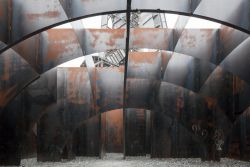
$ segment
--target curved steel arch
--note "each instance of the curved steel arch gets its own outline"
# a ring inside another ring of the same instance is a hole
[[[1,31],[4,36],[0,38],[4,43],[9,44],[1,52],[9,48],[27,38],[54,26],[64,23],[82,18],[96,15],[112,13],[127,12],[126,7],[126,1],[124,0],[118,4],[116,0],[109,0],[110,2],[103,4],[99,0],[91,1],[92,2],[75,0],[70,3],[64,0],[56,0],[50,1],[48,0],[39,2],[32,0],[26,1],[14,0],[12,5],[8,0],[3,0],[0,5],[4,15],[0,18],[1,26]],[[186,0],[179,3],[178,1],[170,0],[167,2],[163,0],[157,0],[158,2],[147,0],[142,3],[135,0],[132,3],[132,10],[129,12],[143,11],[176,13],[189,16],[200,17],[210,20],[217,21],[221,20],[224,24],[240,30],[249,34],[249,16],[249,1],[245,0],[235,1],[231,0],[230,6],[232,10],[218,10],[224,8],[229,2],[225,0],[215,1],[201,0],[203,1],[195,0],[190,1]],[[9,10],[13,6],[13,17]],[[23,20],[28,24],[19,24]],[[16,16],[21,16],[21,20],[16,18]],[[237,8],[244,8],[244,10],[240,10]],[[34,10],[34,8],[38,8],[39,10]],[[228,11],[222,13],[219,11]],[[102,4],[101,8],[97,7]],[[9,27],[13,27],[10,31]],[[213,7],[219,8],[217,10]],[[10,39],[14,37],[17,39]],[[153,5],[154,9],[151,9]],[[14,29],[18,27],[18,30]],[[12,37],[9,35],[12,34]]]

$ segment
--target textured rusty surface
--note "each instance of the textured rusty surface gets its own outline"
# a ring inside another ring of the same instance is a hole
[[[124,68],[122,65],[121,67],[115,68],[97,68],[96,75],[96,112],[99,113],[122,108],[123,106],[123,84],[124,72]]]
[[[130,38],[130,47],[131,49],[142,48],[160,49],[163,50],[170,50],[170,49],[172,45],[173,38],[171,29],[155,28],[134,28],[136,29],[131,29]],[[154,40],[154,42],[151,41]]]
[[[159,52],[131,52],[129,55],[128,68],[128,72],[127,70],[128,76],[128,78],[147,79],[152,80],[160,80],[161,76],[161,61],[162,63],[161,57],[161,53]]]
[[[106,145],[106,149],[105,149],[107,153],[119,153],[123,152],[123,111],[120,109],[116,109],[118,110],[113,110],[102,114],[102,118],[104,114],[105,123],[104,125],[105,127],[102,126],[101,128],[106,128],[106,136],[104,142],[105,140]]]
[[[206,61],[203,61],[190,56],[188,56],[176,53],[173,53],[173,54],[169,62],[164,74],[163,81],[171,83],[188,89],[192,91],[199,92],[200,89],[203,85],[206,80],[215,68],[215,65],[212,64]]]
[[[126,109],[125,114],[126,118],[125,121],[126,119],[125,125],[126,123],[125,140],[125,147],[126,153],[125,151],[125,156],[145,156],[146,154],[146,113],[144,109]]]
[[[0,67],[1,65],[0,72],[0,107],[2,108],[19,93],[22,88],[26,86],[26,84],[30,82],[37,77],[37,73],[17,54],[12,50],[8,50],[0,55]]]
[[[207,19],[216,20],[224,23],[229,24],[237,28],[247,31],[249,31],[249,23],[250,25],[249,14],[250,2],[247,0],[241,0],[237,1],[231,0],[219,0],[221,1],[213,0],[203,0],[199,1],[195,0],[155,0],[157,1],[147,0],[143,1],[137,0],[132,0],[132,9],[140,9],[138,10],[146,9],[158,9],[168,11],[172,11],[187,14],[192,16],[193,15],[197,17],[202,17]]]
[[[51,29],[41,34],[41,42],[40,46],[41,50],[40,58],[42,63],[42,70],[43,72],[48,70],[58,65],[75,58],[83,56],[80,45],[79,44],[76,36],[73,30],[71,29],[58,29],[60,30],[55,29]]]
[[[126,10],[126,0],[106,0],[104,4],[102,0],[76,0],[72,1],[64,0],[59,0],[66,13],[69,18],[76,18],[82,16],[98,13],[110,11]]]
[[[221,63],[221,67],[226,70],[238,76],[249,84],[250,84],[250,75],[248,71],[249,69],[250,57],[249,59],[250,51],[250,47],[249,49],[250,43],[250,37],[249,37],[243,42],[229,54],[227,58]]]
[[[65,13],[58,0],[44,0],[40,1],[34,0],[28,0],[24,1],[20,0],[15,0],[13,1],[12,2],[13,6],[12,7],[12,28],[11,32],[12,42],[19,40],[26,35],[27,35],[47,26],[60,22],[64,20],[67,20],[67,17]]]

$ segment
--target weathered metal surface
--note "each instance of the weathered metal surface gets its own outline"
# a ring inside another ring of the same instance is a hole
[[[138,79],[128,78],[126,82],[127,82],[126,99],[126,108],[140,108],[149,109],[149,110],[153,108],[154,100],[155,97],[156,99],[156,95],[157,89],[160,83],[160,81],[151,80],[145,79]]]
[[[44,72],[42,70],[42,65],[43,63],[40,54],[40,41],[41,39],[40,34],[39,34],[31,37],[26,40],[23,41],[17,45],[14,46],[13,49],[14,50],[27,61],[32,68],[38,72],[40,73]]]
[[[244,33],[238,30],[225,26],[222,25],[220,29],[219,28],[218,36],[220,37],[217,37],[219,41],[219,44],[217,48],[217,56],[212,59],[212,62],[216,64],[218,64],[222,62],[230,53],[246,39],[249,37],[249,34]]]
[[[161,57],[161,53],[159,52],[130,52],[129,54],[128,69],[127,74],[128,72],[128,78],[146,79],[153,80],[160,80],[161,78],[161,61],[162,63]]]
[[[198,92],[203,85],[204,83],[215,68],[216,66],[206,61],[203,61],[189,56],[183,55],[174,52],[171,58],[165,71],[165,74],[163,80],[164,81],[186,88],[192,91]]]
[[[10,41],[14,42],[17,41],[21,39],[25,36],[29,34],[51,25],[68,19],[65,13],[58,0],[39,0],[41,1],[33,0],[13,0],[12,3],[12,13],[11,36],[12,40]]]
[[[75,113],[70,116],[71,121],[73,121],[71,127],[75,127],[76,128],[79,124],[90,116],[91,112],[93,112],[94,108],[93,107],[93,98],[91,86],[87,68],[60,68],[58,69],[57,78],[57,103],[63,107],[63,110],[68,111],[65,113]]]
[[[94,156],[99,156],[99,143],[101,142],[100,133],[100,116],[98,115],[95,116],[87,120],[80,126],[75,130],[74,135],[74,142],[73,149],[77,156],[89,156],[87,157]]]
[[[195,15],[198,15],[213,18],[217,20],[220,20],[249,31],[250,29],[249,11],[250,9],[250,1],[248,0],[236,0],[238,1],[232,0],[219,0],[221,1],[213,0],[202,0],[194,12]]]
[[[207,97],[207,100],[217,105],[220,109],[220,111],[224,112],[227,117],[232,121],[236,119],[236,114],[239,114],[243,112],[250,104],[249,98],[250,88],[249,84],[248,84],[238,77],[235,76],[230,73],[225,71],[221,68],[217,67],[209,77],[201,89],[200,94],[205,97]]]
[[[41,46],[40,44],[41,50],[41,58],[40,58],[42,62],[42,72],[46,71],[60,64],[73,59],[79,57],[83,56],[78,40],[73,30],[71,29],[51,29],[41,34]]]
[[[96,71],[96,106],[95,110],[99,113],[122,108],[123,106],[123,86],[124,72],[124,68],[122,65],[121,67],[115,68],[109,67],[111,68],[97,68]]]
[[[0,104],[0,108],[2,108],[11,100],[30,82],[38,76],[38,75],[21,57],[16,53],[13,50],[9,49],[10,50],[6,51],[0,55]]]
[[[0,41],[1,41],[6,44],[8,43],[9,38],[8,34],[9,18],[8,7],[9,5],[7,0],[3,0],[1,1],[0,2],[0,26],[1,24],[0,29]],[[1,49],[4,47],[0,45],[0,49]]]
[[[125,114],[126,118],[125,119],[126,128],[125,135],[125,156],[145,156],[146,154],[146,113],[144,109],[135,109],[129,108],[131,109],[126,109]]]
[[[185,13],[189,13],[190,11],[190,4],[189,0],[158,0],[154,1],[148,0],[143,1],[137,0],[132,0],[132,9],[158,9],[172,11],[177,11]]]
[[[82,31],[83,36],[81,37],[83,41],[81,42],[85,45],[82,46],[84,54],[88,54],[106,51],[108,50],[119,49],[125,49],[126,30],[124,29],[82,29],[83,33]]]
[[[130,49],[145,48],[153,49],[170,50],[172,45],[173,39],[173,34],[172,36],[173,31],[168,29],[158,28],[134,28],[136,29],[131,29],[130,38]],[[153,42],[152,43],[152,38],[155,41]]]
[[[250,77],[249,70],[250,56],[249,58],[250,52],[250,37],[249,37],[243,42],[229,54],[221,64],[220,66],[224,69],[231,72],[250,84]]]
[[[109,111],[105,113],[102,113],[102,117],[104,116],[105,121],[105,125],[104,123],[101,128],[104,128],[105,130],[105,137],[104,142],[106,143],[105,148],[107,149],[105,149],[107,153],[119,153],[123,152],[123,113],[122,109],[119,109],[115,110]]]
[[[230,1],[226,0],[219,0],[221,1],[213,0],[201,0],[200,2],[196,0],[192,1],[186,0],[155,0],[157,1],[147,0],[143,1],[137,0],[132,0],[132,9],[144,10],[142,9],[151,10],[158,9],[167,11],[174,12],[181,14],[189,15],[198,17],[202,17],[207,19],[219,21],[235,27],[245,31],[249,31],[250,29],[249,24],[250,26],[249,14],[250,2],[247,0],[241,0],[237,1],[231,0]]]
[[[180,53],[193,56],[193,57],[212,62],[212,59],[217,56],[217,34],[218,30],[208,29],[201,30],[197,29],[187,29],[189,30],[184,30],[178,42],[174,51],[178,53]]]
[[[118,0],[120,1],[114,0],[106,0],[104,4],[102,0],[90,0],[92,1],[84,0],[76,0],[72,1],[64,0],[58,0],[60,1],[62,6],[67,14],[69,18],[75,18],[87,15],[105,12],[112,11],[126,10],[126,5],[127,1],[125,0]]]

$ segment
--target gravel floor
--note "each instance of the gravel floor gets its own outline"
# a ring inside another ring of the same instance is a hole
[[[79,157],[74,160],[70,161],[60,162],[55,163],[45,162],[46,163],[37,162],[35,158],[22,160],[21,164],[25,167],[198,167],[202,166],[207,167],[250,167],[250,162],[238,161],[230,159],[221,159],[221,163],[215,162],[203,162],[202,163],[200,159],[192,159],[194,158],[186,159],[150,159],[150,157],[128,157],[124,160],[122,157],[122,154],[108,154],[105,158],[101,160],[102,159],[87,157]]]

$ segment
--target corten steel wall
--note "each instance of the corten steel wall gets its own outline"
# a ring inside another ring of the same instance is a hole
[[[33,102],[29,97],[23,108],[19,106],[23,104],[22,97],[26,100],[26,95],[20,93],[24,88],[39,77],[39,75],[61,63],[83,55],[108,49],[125,49],[148,48],[174,51],[166,56],[158,56],[154,62],[161,64],[159,68],[152,66],[145,60],[141,61],[145,69],[151,69],[155,72],[161,69],[157,76],[143,75],[138,68],[136,74],[130,72],[126,62],[124,79],[125,85],[120,82],[120,87],[115,87],[115,92],[122,94],[124,85],[126,96],[111,96],[111,100],[104,98],[109,95],[110,89],[108,85],[112,82],[104,80],[112,70],[104,70],[95,76],[90,69],[89,75],[91,79],[90,85],[96,85],[97,89],[91,89],[94,98],[88,113],[78,113],[82,116],[91,116],[104,111],[118,107],[122,108],[123,97],[126,102],[126,107],[143,107],[163,112],[173,117],[177,115],[187,129],[195,132],[201,140],[205,140],[199,134],[208,133],[208,139],[215,135],[217,141],[219,132],[223,129],[229,129],[225,125],[232,125],[235,121],[249,106],[249,74],[248,70],[249,58],[249,15],[250,1],[246,0],[191,0],[185,0],[181,2],[174,0],[168,0],[144,1],[132,0],[131,6],[124,1],[109,0],[104,5],[101,0],[87,1],[77,0],[73,2],[53,0],[28,0],[24,1],[18,0],[2,0],[0,4],[0,57],[2,64],[0,68],[1,75],[0,79],[1,117],[1,134],[6,134],[1,137],[1,164],[9,163],[18,164],[19,132],[23,132],[22,126],[28,126],[27,131],[33,126],[44,112],[55,111],[54,116],[59,111],[61,106],[66,106],[65,101],[60,97],[56,104],[54,98],[57,93],[50,94],[43,90],[39,92],[40,88],[45,87],[38,84],[36,91],[28,90],[28,97],[30,92],[33,97],[39,97]],[[218,30],[183,30],[188,20],[180,17],[174,30],[157,29],[128,29],[129,35],[123,30],[85,30],[77,24],[73,24],[73,30],[62,30],[68,33],[60,33],[53,30],[44,31],[56,25],[76,19],[102,13],[127,12],[128,16],[133,11],[167,12],[195,16],[222,23],[230,27],[223,26]],[[29,113],[33,116],[28,124],[24,124],[20,118],[29,119]],[[64,120],[68,132],[73,126],[68,120]],[[183,103],[186,112],[179,112],[179,104]],[[94,76],[100,79],[98,83],[93,82]],[[186,118],[194,115],[191,122]],[[157,39],[152,43],[152,39],[146,37],[153,37]],[[74,101],[75,97],[69,96],[69,99]],[[220,119],[224,121],[229,123],[219,123]],[[40,95],[44,100],[39,100]],[[138,100],[138,105],[133,101]],[[127,34],[129,39],[125,41]],[[126,54],[126,58],[132,58]],[[51,100],[45,99],[50,96]],[[15,44],[13,48],[7,49]],[[53,141],[48,138],[49,143]],[[112,76],[117,76],[113,72]],[[67,108],[71,105],[67,103]],[[204,128],[208,132],[203,132]],[[242,156],[245,151],[241,151]],[[227,130],[223,133],[229,133]],[[113,38],[117,38],[114,42]],[[29,111],[27,115],[25,111]]]
[[[50,27],[67,21],[76,19],[80,17],[84,17],[95,14],[108,13],[118,11],[128,12],[135,11],[150,11],[167,12],[193,16],[217,21],[249,33],[250,27],[249,13],[250,3],[248,0],[241,0],[237,1],[231,0],[222,0],[218,1],[214,0],[159,0],[155,1],[149,0],[144,1],[132,0],[131,4],[131,8],[128,9],[126,0],[119,1],[115,0],[109,0],[103,4],[101,0],[87,1],[76,0],[68,2],[65,0],[42,0],[38,1],[34,0],[28,0],[24,1],[20,0],[3,0],[0,4],[2,10],[0,17],[1,29],[1,41],[6,44],[13,44],[25,38]]]

